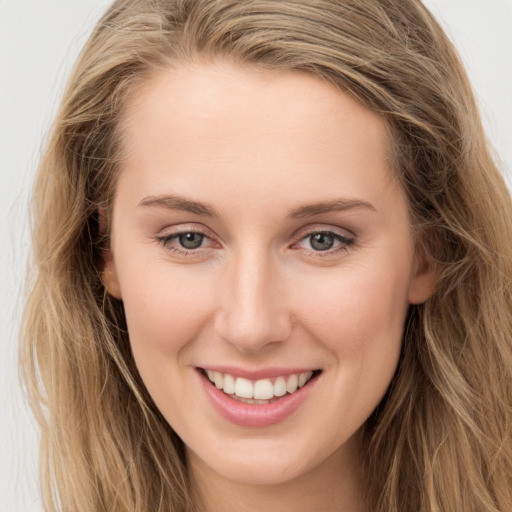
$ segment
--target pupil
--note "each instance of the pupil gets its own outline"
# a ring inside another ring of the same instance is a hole
[[[324,251],[332,248],[334,244],[334,237],[326,233],[316,233],[310,237],[310,242],[313,249],[320,251]]]
[[[195,249],[201,246],[203,239],[203,235],[199,233],[191,232],[189,233],[184,233],[179,235],[179,242],[184,248],[189,249]]]

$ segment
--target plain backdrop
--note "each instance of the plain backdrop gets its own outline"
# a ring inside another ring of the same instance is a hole
[[[19,385],[16,358],[18,329],[22,302],[23,276],[28,249],[27,207],[31,184],[44,141],[72,64],[95,23],[109,4],[110,0],[0,0],[0,512],[41,512],[37,475],[38,449],[37,432]],[[425,0],[427,4],[439,18],[462,55],[475,89],[489,137],[498,155],[501,167],[508,181],[512,184],[512,0]]]

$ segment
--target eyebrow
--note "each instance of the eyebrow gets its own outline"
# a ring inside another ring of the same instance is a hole
[[[219,217],[219,215],[214,208],[206,204],[190,200],[179,196],[171,195],[160,195],[158,196],[148,196],[139,202],[139,206],[148,207],[158,207],[173,210],[183,211],[198,215],[209,217]]]
[[[198,215],[209,217],[218,217],[220,216],[212,206],[175,195],[160,195],[158,196],[148,196],[139,202],[139,206],[148,207],[157,207],[166,209],[183,211]],[[341,211],[358,208],[363,208],[376,211],[375,207],[366,201],[336,198],[336,199],[305,205],[293,210],[286,218],[298,219],[310,217],[320,214]]]
[[[292,211],[288,216],[289,218],[298,219],[305,218],[320,214],[348,210],[348,209],[363,208],[376,211],[376,208],[371,204],[367,202],[359,200],[343,199],[340,198],[311,204],[300,207]]]

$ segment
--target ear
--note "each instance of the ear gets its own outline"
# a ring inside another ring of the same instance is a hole
[[[112,251],[111,252],[110,240],[106,240],[101,252],[101,278],[104,286],[108,293],[121,301],[122,296],[114,258]],[[98,218],[100,235],[104,236],[107,230],[106,211],[104,207],[100,207],[98,213]]]
[[[104,286],[108,293],[117,299],[121,300],[122,298],[121,290],[119,280],[117,274],[114,258],[110,248],[106,248],[102,250],[102,257],[103,267],[101,275],[102,281]]]
[[[410,304],[421,304],[426,301],[434,294],[437,280],[439,275],[439,267],[432,261],[427,259],[424,253],[418,254],[418,251],[415,256],[415,260],[413,269],[413,273],[409,289],[408,299]]]

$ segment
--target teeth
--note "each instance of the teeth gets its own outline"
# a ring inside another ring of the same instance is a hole
[[[288,393],[292,393],[296,391],[298,387],[298,379],[297,375],[292,375],[288,378],[287,382],[286,387]]]
[[[218,372],[214,372],[214,380],[215,386],[219,389],[223,389],[223,386],[224,378],[222,374]]]
[[[286,380],[282,377],[278,377],[275,382],[274,385],[274,395],[279,397],[285,395],[287,391],[286,386]]]
[[[237,378],[229,374],[225,374],[215,371],[207,370],[206,373],[209,379],[218,389],[222,390],[227,394],[242,399],[248,403],[266,403],[275,397],[279,397],[283,396],[287,393],[292,393],[303,386],[310,380],[313,375],[313,371],[304,372],[300,374],[294,374],[287,376],[280,376],[275,379],[274,383],[269,379],[261,379],[254,382],[248,379],[241,377]]]
[[[251,381],[247,379],[239,377],[235,382],[235,393],[238,397],[245,398],[253,398],[253,385]]]
[[[312,372],[306,372],[308,373],[303,373],[299,376],[298,383],[299,388],[304,386],[307,381],[311,378],[312,374]]]
[[[273,398],[274,394],[274,387],[269,379],[262,379],[264,380],[259,380],[254,383],[254,398],[261,400],[267,400]]]
[[[227,394],[235,394],[235,380],[233,376],[225,373],[224,378],[224,382],[223,391]]]

